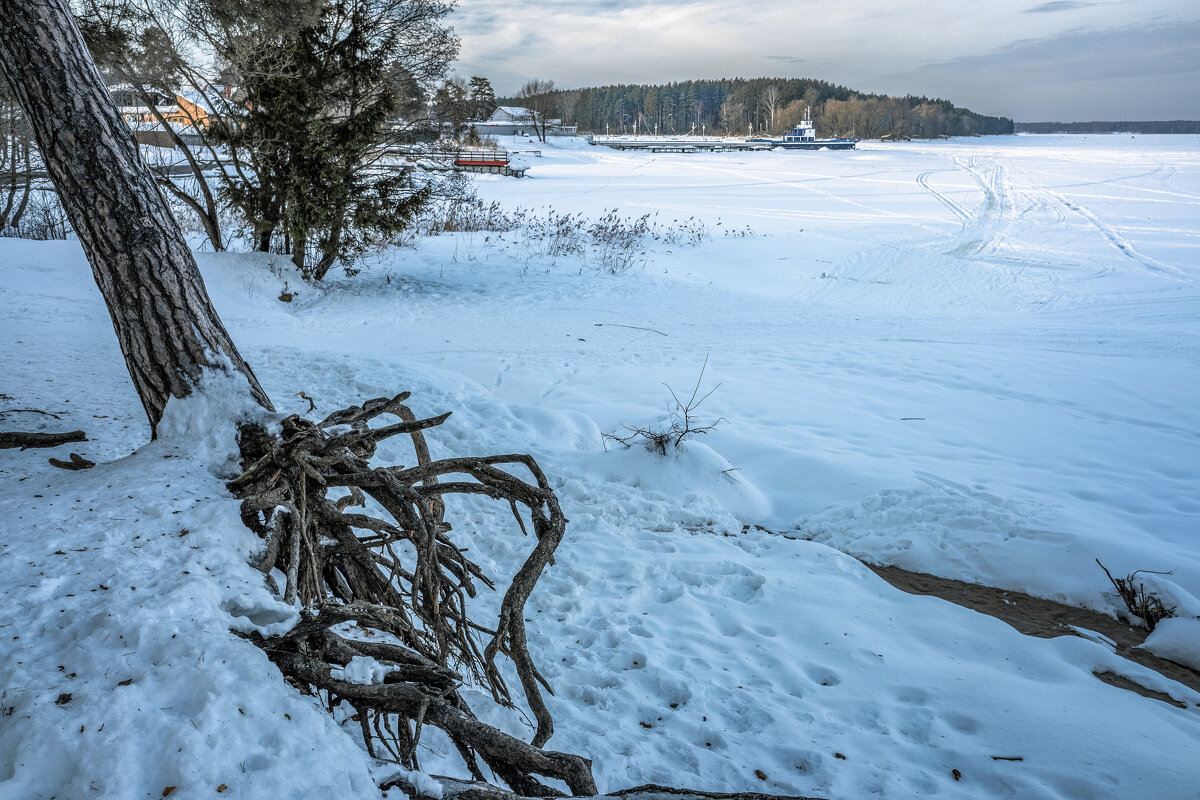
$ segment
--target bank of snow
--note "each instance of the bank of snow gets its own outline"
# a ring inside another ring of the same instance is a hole
[[[171,402],[156,441],[88,471],[66,473],[48,466],[41,454],[25,453],[6,461],[2,510],[6,533],[0,549],[5,564],[3,687],[4,722],[0,745],[0,796],[15,798],[158,797],[170,786],[178,797],[214,796],[261,797],[369,796],[374,792],[362,752],[313,702],[287,687],[262,652],[230,631],[280,633],[299,619],[295,611],[272,598],[247,560],[259,543],[239,521],[237,505],[212,469],[226,467],[234,432],[230,407],[218,397]]]

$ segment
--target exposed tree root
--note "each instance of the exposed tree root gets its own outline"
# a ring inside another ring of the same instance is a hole
[[[647,784],[609,793],[610,797],[621,797],[627,800],[665,795],[670,795],[682,798],[686,800],[696,800],[703,798],[710,800],[818,800],[814,798],[775,795],[753,792],[720,793],[675,787],[671,787],[655,784]]]
[[[527,650],[524,605],[564,534],[566,520],[544,473],[528,454],[432,460],[422,431],[442,423],[450,414],[419,420],[405,404],[407,393],[335,412],[320,423],[287,416],[278,437],[257,426],[244,426],[239,439],[244,473],[227,485],[242,502],[242,520],[266,541],[258,567],[278,591],[272,572],[283,572],[285,602],[301,601],[302,621],[284,636],[257,640],[285,675],[304,690],[327,692],[331,703],[344,700],[355,708],[368,751],[417,770],[416,746],[424,724],[442,728],[456,746],[476,781],[484,781],[480,760],[520,796],[561,796],[533,775],[563,780],[575,796],[597,794],[588,759],[541,749],[554,731],[539,685],[550,691]],[[534,548],[508,586],[494,630],[468,617],[467,598],[476,596],[475,582],[494,585],[448,536],[444,497],[455,494],[480,495],[507,502],[522,530],[527,532],[526,514],[535,534]],[[495,662],[498,654],[510,658],[538,727],[530,745],[477,720],[457,691],[464,675],[490,691],[496,703],[512,705],[512,697]],[[369,463],[379,441],[401,434],[411,436],[417,466],[372,468]],[[350,684],[331,671],[360,656],[383,662],[388,671],[382,684]],[[401,421],[372,429],[368,423],[385,414]],[[531,483],[506,470],[513,467],[529,472]],[[491,638],[480,648],[479,636]]]
[[[718,793],[652,784],[648,784],[609,793],[599,797],[606,798],[620,798],[624,800],[722,800],[822,800],[818,798],[772,795],[753,792]],[[436,776],[442,788],[442,800],[524,800],[520,795],[486,784]],[[412,798],[422,798],[419,788],[404,777],[397,777],[384,784],[382,789],[399,788]]]

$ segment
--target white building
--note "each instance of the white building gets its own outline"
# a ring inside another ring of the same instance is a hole
[[[488,119],[469,123],[480,136],[536,136],[535,128],[541,126],[542,116],[535,111],[523,107],[499,106]],[[546,134],[550,136],[576,136],[576,126],[563,126],[561,119],[547,119],[546,124]]]

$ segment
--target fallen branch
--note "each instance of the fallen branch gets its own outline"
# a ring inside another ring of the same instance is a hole
[[[40,414],[51,417],[57,420],[62,420],[59,415],[39,409],[31,409],[13,408],[0,411],[0,416],[15,413],[33,413]]]
[[[69,461],[60,460],[52,457],[48,459],[50,464],[61,469],[74,470],[81,470],[93,468],[96,463],[84,458],[77,453],[71,452],[69,455]]]
[[[812,798],[774,795],[752,792],[721,793],[666,786],[655,784],[647,784],[609,793],[607,796],[625,798],[625,800],[635,800],[639,798],[648,798],[654,795],[666,794],[686,798],[704,798],[708,800],[816,800]]]
[[[602,798],[621,798],[625,800],[662,800],[662,795],[669,795],[680,800],[820,800],[816,798],[773,795],[753,792],[717,793],[653,784],[646,784],[598,796]],[[484,783],[461,780],[438,775],[433,777],[441,787],[443,800],[525,800],[522,796]],[[396,776],[390,778],[379,787],[384,790],[398,788],[415,800],[426,797],[408,776]]]
[[[81,430],[62,433],[4,432],[0,432],[0,449],[17,448],[40,448],[55,447],[63,444],[87,441],[85,432]]]
[[[645,443],[652,451],[665,456],[670,448],[677,450],[684,441],[697,435],[706,434],[715,428],[720,422],[728,422],[723,418],[719,418],[710,424],[703,426],[699,425],[695,413],[697,408],[720,387],[720,383],[698,398],[702,381],[707,365],[708,357],[706,356],[697,381],[688,402],[684,404],[669,385],[664,383],[674,402],[674,407],[669,410],[669,426],[656,428],[652,427],[638,427],[623,425],[626,435],[614,433],[602,433],[602,442],[615,441],[630,449],[639,440]]]

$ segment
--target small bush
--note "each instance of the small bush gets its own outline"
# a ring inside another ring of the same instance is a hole
[[[1145,570],[1137,570],[1131,573],[1125,578],[1114,578],[1104,565],[1096,559],[1097,563],[1105,572],[1130,612],[1144,621],[1151,633],[1162,619],[1174,616],[1174,607],[1167,608],[1155,593],[1146,591],[1144,584],[1140,583],[1135,584],[1136,575],[1140,573],[1153,574],[1172,574]]]
[[[699,425],[695,412],[701,404],[719,388],[720,383],[700,396],[700,389],[708,358],[706,357],[699,376],[687,403],[683,403],[669,385],[665,384],[672,399],[665,419],[657,426],[642,427],[622,426],[626,434],[610,433],[601,434],[604,442],[614,441],[628,448],[640,442],[653,452],[664,455],[670,450],[678,450],[682,443],[697,435],[706,434],[722,422],[728,422],[722,417],[706,425]]]

